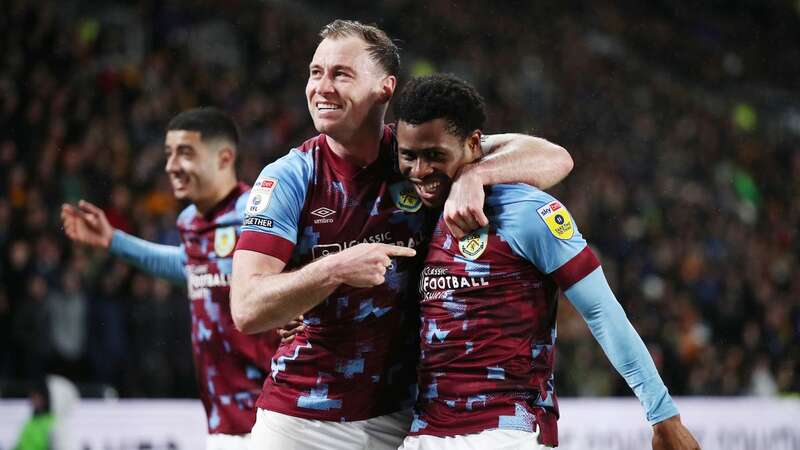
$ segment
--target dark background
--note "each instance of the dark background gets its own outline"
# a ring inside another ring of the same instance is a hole
[[[60,228],[59,205],[85,198],[101,205],[115,226],[156,242],[178,243],[174,222],[179,209],[163,172],[163,128],[173,115],[186,108],[212,104],[232,113],[244,132],[239,161],[243,180],[250,183],[265,165],[314,133],[302,93],[320,26],[338,17],[377,23],[400,42],[404,78],[434,71],[452,72],[474,83],[487,99],[490,118],[487,132],[522,131],[545,137],[568,148],[576,162],[574,172],[552,192],[569,207],[581,231],[600,256],[611,285],[653,355],[673,395],[776,395],[800,392],[800,280],[798,273],[800,210],[800,3],[791,1],[505,2],[404,1],[153,1],[105,2],[4,0],[0,7],[0,279],[0,396],[24,393],[23,384],[49,371],[68,376],[88,395],[117,394],[126,397],[191,397],[196,395],[190,354],[188,306],[184,290],[150,278],[103,254],[68,244]],[[568,302],[561,302],[557,384],[560,395],[630,395]]]

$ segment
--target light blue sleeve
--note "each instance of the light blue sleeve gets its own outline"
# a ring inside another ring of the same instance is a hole
[[[648,421],[654,424],[676,415],[678,411],[658,373],[650,354],[608,285],[601,267],[586,262],[587,274],[571,281],[565,294],[587,323],[592,333],[615,368],[621,374],[645,408]],[[487,203],[491,208],[490,220],[496,224],[498,232],[516,253],[530,261],[543,273],[552,274],[570,261],[587,246],[565,206],[548,194],[526,185],[498,185],[493,187]],[[568,224],[570,229],[564,228]]]
[[[293,148],[288,154],[268,165],[263,169],[250,192],[248,200],[244,210],[244,219],[242,229],[242,233],[253,231],[280,237],[296,244],[301,212],[305,202],[306,193],[313,174],[313,153],[309,151],[301,151]]]
[[[587,323],[591,331],[612,364],[627,382],[644,407],[647,419],[651,425],[655,424],[678,414],[678,410],[661,378],[645,345],[627,317],[608,284],[601,267],[599,267],[565,291],[565,295],[575,307]]]
[[[182,246],[172,246],[153,243],[130,235],[120,230],[114,230],[109,249],[111,254],[119,257],[154,276],[166,279],[177,284],[185,283],[185,267],[187,260],[185,252]]]
[[[519,184],[494,185],[486,202],[490,207],[490,222],[494,223],[498,233],[509,245],[515,253],[531,262],[543,273],[550,274],[581,252],[587,245],[565,207],[550,195],[530,186]],[[571,232],[564,232],[560,235],[548,227],[545,217],[549,219],[557,213],[565,218],[563,223],[571,227]],[[555,212],[551,210],[557,203],[558,208]]]

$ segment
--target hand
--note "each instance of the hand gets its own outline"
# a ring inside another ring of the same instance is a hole
[[[113,235],[113,228],[110,224],[104,212],[96,206],[84,200],[80,200],[77,208],[71,205],[67,204],[62,205],[61,216],[64,232],[72,240],[84,244],[107,249],[110,245]]]
[[[449,195],[445,203],[443,214],[444,221],[451,233],[456,239],[460,239],[468,233],[489,224],[488,219],[483,211],[485,195],[482,182],[472,164],[466,164],[457,174],[452,184]]]
[[[277,329],[276,331],[281,338],[281,344],[289,343],[293,340],[297,334],[301,332],[305,329],[305,325],[303,322],[303,317],[304,316],[300,315],[283,326]]]
[[[698,443],[686,427],[681,422],[679,415],[670,418],[658,423],[653,426],[653,435],[652,446],[653,450],[701,450]]]
[[[373,244],[365,244],[361,243],[340,252],[324,258],[319,262],[330,265],[325,269],[329,270],[339,283],[361,288],[377,286],[384,283],[386,270],[393,264],[392,257],[413,257],[417,253],[414,249],[406,247],[381,243]]]

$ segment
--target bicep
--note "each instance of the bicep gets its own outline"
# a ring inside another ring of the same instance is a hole
[[[260,275],[274,275],[282,272],[286,264],[281,260],[275,257],[262,253],[254,251],[240,249],[235,252],[233,258],[233,284],[246,283],[249,278]]]

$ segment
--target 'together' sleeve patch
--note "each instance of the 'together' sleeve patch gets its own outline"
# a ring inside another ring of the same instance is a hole
[[[567,240],[573,237],[575,228],[571,216],[565,207],[559,201],[555,200],[537,209],[538,215],[545,223],[552,234],[558,239]]]

